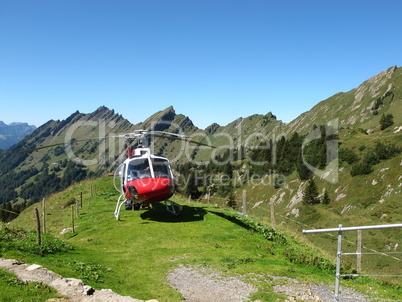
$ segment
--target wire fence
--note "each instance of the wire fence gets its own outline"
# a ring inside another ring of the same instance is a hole
[[[394,275],[396,274],[389,275],[385,274],[381,275],[373,274],[361,274],[361,255],[389,255],[402,254],[402,252],[380,252],[372,250],[372,252],[364,253],[361,252],[362,243],[361,234],[361,230],[385,229],[392,228],[402,228],[402,224],[391,224],[387,225],[360,226],[354,227],[343,227],[339,224],[338,228],[321,229],[303,230],[302,233],[304,234],[338,232],[336,265],[335,282],[335,286],[334,301],[340,301],[341,297],[339,293],[340,287],[340,282],[341,278],[354,277],[391,277],[393,278],[402,277],[402,274]],[[348,231],[358,231],[358,251],[353,253],[342,253],[342,245],[343,233]],[[354,255],[358,257],[358,274],[341,274],[341,266],[342,256],[349,256]],[[400,261],[401,259],[391,256],[395,260]]]

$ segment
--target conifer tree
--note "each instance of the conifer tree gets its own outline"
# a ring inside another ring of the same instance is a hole
[[[316,204],[320,203],[318,196],[319,195],[317,186],[313,179],[310,179],[308,182],[306,187],[303,193],[303,198],[302,200],[303,204],[309,205],[310,204]]]
[[[232,209],[236,209],[237,205],[237,203],[235,197],[234,190],[232,185],[230,185],[230,188],[227,201],[228,206],[232,208]]]
[[[322,198],[322,203],[326,205],[330,204],[330,199],[327,191],[326,189]]]
[[[197,182],[195,175],[195,168],[191,168],[187,176],[188,177],[186,187],[185,185],[184,192],[185,196],[191,196],[191,199],[198,199],[200,196],[200,192],[198,191]]]

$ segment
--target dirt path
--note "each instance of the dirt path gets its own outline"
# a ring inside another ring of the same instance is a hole
[[[228,302],[238,302],[249,301],[249,295],[257,290],[255,287],[234,277],[223,277],[218,272],[214,272],[198,267],[186,267],[181,265],[167,275],[170,285],[178,290],[187,302],[209,302],[213,301]],[[0,267],[4,268],[13,273],[22,281],[27,282],[39,282],[55,288],[57,292],[67,298],[56,301],[74,302],[159,302],[156,300],[150,300],[146,301],[140,300],[127,296],[120,296],[109,289],[95,290],[89,286],[84,284],[82,280],[71,278],[65,278],[39,265],[22,263],[16,260],[0,258]],[[285,295],[288,301],[306,301],[325,302],[333,300],[333,292],[330,287],[326,286],[303,283],[291,278],[271,276],[264,276],[273,287],[275,292]],[[359,293],[353,290],[345,289],[342,293],[342,302],[362,302],[371,301]]]
[[[167,275],[171,286],[177,289],[188,302],[208,302],[212,301],[235,302],[250,301],[248,298],[250,294],[258,290],[251,285],[233,277],[223,277],[216,272],[212,272],[201,267],[190,267],[180,266]],[[287,301],[301,301],[322,302],[333,301],[334,297],[334,293],[331,287],[320,285],[314,285],[300,282],[295,279],[285,277],[271,276],[263,276],[272,286],[275,292],[282,294],[287,297]],[[341,302],[365,302],[370,300],[366,298],[356,291],[348,289],[344,289],[341,295]]]

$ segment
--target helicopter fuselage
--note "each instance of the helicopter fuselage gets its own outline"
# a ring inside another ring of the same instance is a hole
[[[172,178],[145,178],[129,181],[125,185],[123,191],[124,191],[126,199],[145,204],[149,204],[166,200],[172,196],[174,192],[174,183]]]
[[[126,159],[118,168],[115,174],[118,178],[120,185],[115,187],[120,191],[121,190],[127,200],[131,200],[132,202],[147,205],[169,199],[174,194],[174,180],[170,164],[167,158],[155,155],[151,153],[149,148],[141,148],[135,150],[134,155]]]

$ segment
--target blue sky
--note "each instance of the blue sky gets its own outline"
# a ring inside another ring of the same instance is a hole
[[[88,114],[104,104],[134,123],[141,122],[154,113],[173,105],[176,112],[190,117],[196,126],[204,128],[214,122],[225,125],[239,117],[272,112],[281,120],[289,122],[321,101],[338,92],[351,90],[370,77],[392,66],[401,64],[402,44],[399,13],[402,9],[402,1],[396,0],[373,1],[369,0],[274,0],[46,0],[0,0],[0,119],[7,123],[26,122],[39,126],[51,119],[64,119],[77,110]]]

